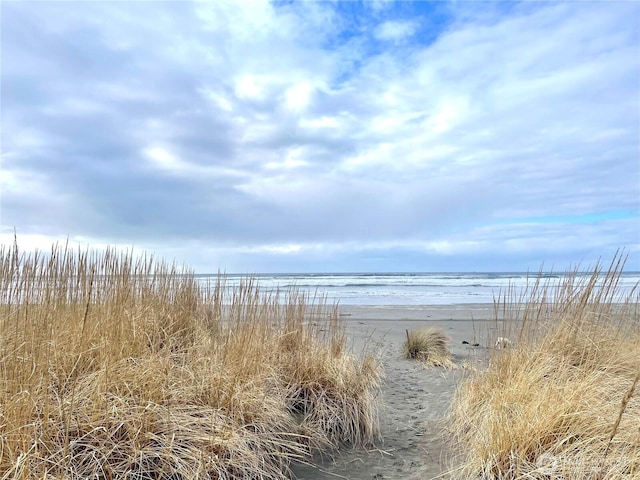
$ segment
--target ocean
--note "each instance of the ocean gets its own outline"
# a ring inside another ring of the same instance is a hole
[[[492,303],[494,299],[508,292],[519,292],[535,283],[538,273],[515,272],[507,273],[358,273],[322,274],[318,273],[300,274],[258,274],[250,276],[254,280],[262,293],[269,294],[279,291],[283,293],[295,288],[298,292],[325,298],[328,304],[338,303],[342,305],[444,305],[478,303]],[[622,272],[618,286],[620,299],[631,293],[640,281],[640,272]],[[250,277],[244,275],[226,274],[225,279],[226,288],[232,289]],[[543,273],[543,282],[548,282],[552,287],[562,282],[563,274],[551,273]],[[207,283],[216,281],[218,275],[197,275],[200,282]],[[577,274],[576,282],[583,281],[590,277],[591,273]]]

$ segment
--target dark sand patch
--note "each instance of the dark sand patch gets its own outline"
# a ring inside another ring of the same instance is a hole
[[[451,339],[451,351],[457,364],[479,364],[485,361],[487,354],[487,334],[496,326],[493,320],[493,307],[489,304],[391,307],[343,306],[339,308],[340,317],[346,327],[355,352],[361,351],[364,343],[377,351],[385,370],[385,378],[381,393],[384,406],[381,413],[382,440],[374,448],[367,451],[344,449],[333,455],[316,456],[313,465],[295,465],[294,470],[295,478],[307,480],[345,478],[349,480],[420,479],[447,478],[446,472],[452,467],[446,438],[442,434],[442,421],[448,409],[457,385],[465,373],[464,369],[448,370],[436,367],[426,368],[419,362],[403,359],[401,346],[407,336],[405,331],[427,326],[435,326],[444,330]],[[462,343],[480,343],[481,347],[471,347]]]

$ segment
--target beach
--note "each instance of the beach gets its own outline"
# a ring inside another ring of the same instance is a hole
[[[545,285],[513,300],[497,297],[501,303],[467,301],[498,278],[492,274],[481,278],[438,276],[443,296],[466,300],[442,304],[417,304],[429,275],[387,275],[356,283],[348,275],[331,280],[361,304],[328,303],[306,291],[280,295],[250,282],[228,292],[219,282],[212,290],[191,275],[179,273],[164,263],[135,262],[127,253],[90,256],[52,253],[52,259],[3,249],[3,307],[0,334],[3,371],[0,474],[4,477],[39,478],[49,475],[67,478],[184,478],[343,479],[528,478],[536,472],[555,478],[639,478],[640,454],[637,425],[640,418],[640,330],[637,298],[620,305],[617,270],[576,279],[568,276],[561,285]],[[382,300],[392,291],[413,304],[363,303],[369,299]],[[494,356],[497,337],[507,337],[506,347]],[[465,284],[460,288],[444,285],[449,281]]]
[[[460,367],[467,365],[482,365],[488,357],[487,336],[496,326],[492,304],[464,304],[460,305],[410,306],[339,306],[339,317],[345,327],[354,352],[359,353],[364,348],[375,351],[383,365],[385,374],[381,392],[381,439],[367,451],[344,448],[332,455],[325,454],[316,456],[313,465],[294,465],[295,478],[308,480],[345,478],[351,480],[368,479],[422,479],[447,478],[446,472],[456,465],[449,450],[446,435],[442,432],[443,422],[457,386],[465,374],[465,368],[451,369],[425,366],[419,362],[402,358],[402,344],[406,338],[406,331],[428,326],[441,328],[451,339],[450,348],[456,364]],[[475,347],[461,343],[464,341],[481,344]]]

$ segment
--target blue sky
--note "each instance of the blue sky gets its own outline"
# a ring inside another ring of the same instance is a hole
[[[559,268],[610,258],[619,248],[627,249],[629,269],[640,270],[640,8],[638,2],[277,2],[0,2],[2,28],[0,238],[11,242],[15,228],[22,248],[49,248],[52,242],[67,240],[97,248],[107,245],[150,251],[193,267],[197,272],[412,271],[470,271],[537,270],[542,264]]]

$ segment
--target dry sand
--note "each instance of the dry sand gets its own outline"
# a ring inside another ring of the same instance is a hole
[[[393,479],[418,480],[449,477],[446,472],[455,464],[442,431],[442,421],[448,409],[457,385],[465,375],[465,369],[449,370],[438,368],[426,368],[419,362],[402,359],[402,344],[406,337],[405,331],[431,325],[440,328],[451,338],[451,349],[456,364],[472,363],[481,364],[487,360],[487,335],[498,326],[493,319],[493,306],[489,304],[394,307],[388,306],[340,306],[339,312],[355,352],[360,352],[365,344],[376,351],[384,366],[385,378],[382,390],[381,439],[375,447],[367,451],[343,449],[332,455],[317,456],[313,465],[294,465],[294,475],[301,480],[334,479],[339,478],[352,480]],[[461,344],[465,340],[471,344],[480,343],[479,348]]]

